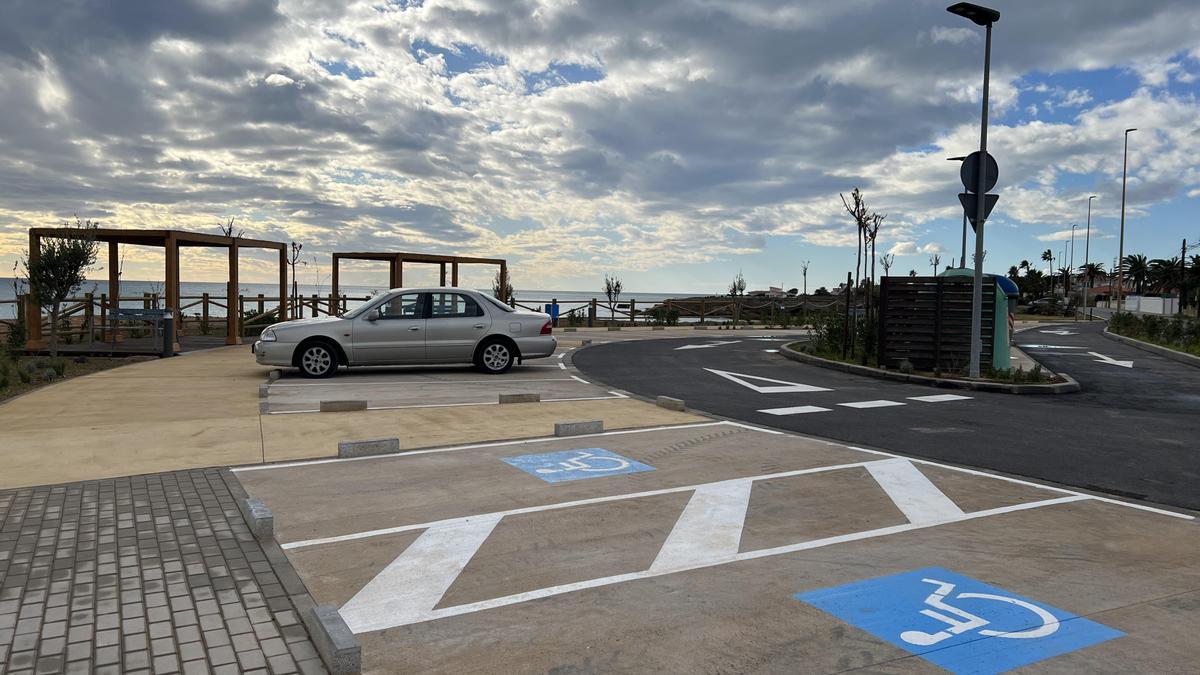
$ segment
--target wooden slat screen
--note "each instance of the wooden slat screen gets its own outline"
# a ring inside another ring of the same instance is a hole
[[[889,368],[898,368],[902,360],[908,360],[916,370],[954,372],[965,371],[969,363],[973,282],[972,277],[883,277],[880,288],[879,363]],[[995,278],[985,277],[983,287],[981,364],[991,364],[993,345],[992,341],[996,286]]]

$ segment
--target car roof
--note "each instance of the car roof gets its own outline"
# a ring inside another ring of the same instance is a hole
[[[390,293],[403,292],[462,292],[478,294],[481,292],[475,289],[460,287],[440,286],[438,287],[403,287],[390,289],[386,292]]]

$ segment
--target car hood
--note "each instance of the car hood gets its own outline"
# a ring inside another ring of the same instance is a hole
[[[324,317],[319,317],[291,320],[272,324],[267,328],[277,331],[336,322],[345,320],[340,317],[326,316]]]

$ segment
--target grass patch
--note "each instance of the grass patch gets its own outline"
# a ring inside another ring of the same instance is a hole
[[[1179,316],[1169,317],[1150,315],[1136,315],[1129,313],[1113,314],[1108,326],[1110,332],[1200,357],[1200,320],[1183,318]]]
[[[0,402],[13,398],[53,383],[105,370],[140,361],[145,359],[85,357],[76,357],[62,356],[55,358],[40,356],[21,356],[15,361],[5,356],[0,356]]]

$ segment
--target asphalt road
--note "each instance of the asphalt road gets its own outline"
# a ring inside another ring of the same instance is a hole
[[[1151,502],[1200,510],[1200,370],[1103,338],[1101,323],[1070,323],[1039,327],[1017,334],[1017,344],[1052,346],[1027,349],[1050,369],[1068,373],[1082,384],[1082,392],[1057,396],[997,394],[895,383],[797,363],[770,352],[786,342],[755,339],[750,333],[599,344],[573,353],[573,364],[590,379],[643,396],[665,395],[684,399],[692,409],[755,424],[961,465],[990,469]],[[743,384],[711,370],[780,381],[743,378]],[[970,398],[947,400],[913,400],[948,394]],[[1132,361],[1132,368],[1105,361],[1089,351],[1116,361]],[[782,408],[797,408],[783,415],[761,412]]]

